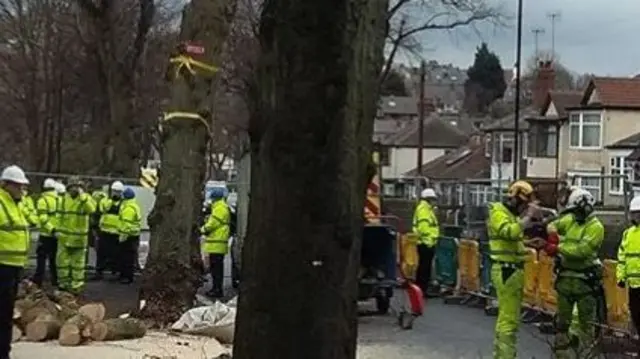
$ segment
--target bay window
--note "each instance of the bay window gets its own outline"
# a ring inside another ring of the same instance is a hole
[[[494,141],[490,145],[492,148],[492,162],[497,163],[504,163],[506,164],[514,162],[515,152],[515,144],[513,132],[495,132],[493,136]],[[521,153],[520,154],[521,158],[525,158],[528,154],[527,147],[527,139],[526,135],[522,134],[520,136],[520,141],[519,145],[521,149]]]
[[[557,148],[557,142],[558,136],[556,124],[540,123],[532,123],[529,128],[528,139],[528,157],[547,157],[556,158],[558,153]]]
[[[610,174],[613,176],[625,176],[623,177],[610,178],[610,186],[609,190],[610,194],[618,195],[622,195],[624,190],[625,181],[633,181],[634,172],[631,163],[624,158],[627,156],[612,156],[610,159]]]
[[[570,129],[570,147],[577,149],[597,149],[601,148],[602,117],[600,112],[582,112],[580,113],[575,113],[570,115],[569,123]]]

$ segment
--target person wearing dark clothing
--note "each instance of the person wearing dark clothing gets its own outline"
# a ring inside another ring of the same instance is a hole
[[[129,284],[133,282],[134,276],[135,263],[138,258],[137,252],[140,239],[142,217],[140,208],[135,197],[135,192],[130,188],[126,188],[123,193],[123,200],[120,207],[119,220],[120,225],[119,230],[119,239],[118,256],[120,260],[119,270],[120,274],[120,282],[123,284]]]
[[[430,288],[433,262],[437,242],[440,235],[439,222],[436,214],[437,206],[436,207],[437,199],[436,193],[432,188],[428,188],[421,191],[420,200],[416,207],[413,218],[413,232],[418,235],[418,243],[417,247],[419,260],[416,276],[416,283],[422,291],[424,296],[426,297]]]
[[[43,282],[48,261],[50,281],[53,286],[57,286],[57,273],[56,264],[57,240],[55,237],[55,218],[57,210],[58,197],[56,191],[56,183],[52,178],[47,178],[44,182],[43,187],[43,191],[36,203],[36,209],[38,214],[40,234],[36,251],[37,258],[36,263],[36,270],[32,279],[33,282],[41,286]]]
[[[220,188],[215,188],[210,195],[211,201],[211,212],[205,223],[201,228],[201,233],[204,237],[202,244],[202,252],[209,256],[209,267],[212,279],[212,288],[207,294],[212,297],[217,298],[221,298],[223,294],[224,264],[224,258],[228,251],[230,212],[229,207],[224,200],[225,190]]]
[[[30,224],[19,205],[20,201],[29,182],[23,170],[17,166],[9,166],[3,170],[0,176],[0,228],[3,228],[0,232],[0,359],[9,359],[12,341],[14,306],[17,292],[17,288],[21,273],[27,262],[27,253],[30,240],[29,228]]]
[[[119,262],[118,254],[119,238],[119,214],[121,209],[122,195],[124,188],[123,182],[115,181],[110,185],[110,198],[103,198],[98,204],[98,211],[100,212],[99,227],[99,235],[98,244],[96,250],[96,269],[95,280],[102,280],[105,269],[110,269],[113,273],[117,272],[117,265]]]

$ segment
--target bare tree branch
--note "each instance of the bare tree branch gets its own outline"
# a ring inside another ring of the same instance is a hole
[[[492,23],[497,26],[504,26],[507,19],[502,8],[498,6],[490,6],[487,0],[394,0],[388,11],[388,33],[387,46],[389,50],[382,73],[379,79],[380,83],[386,79],[395,58],[400,51],[416,54],[421,46],[415,35],[427,31],[450,30],[472,26],[481,23]]]

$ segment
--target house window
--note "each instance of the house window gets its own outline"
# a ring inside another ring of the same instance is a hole
[[[380,165],[385,166],[389,166],[390,164],[390,153],[391,151],[389,147],[383,147],[379,149],[380,159]]]
[[[600,113],[579,113],[579,114],[570,114],[570,147],[580,149],[599,149],[601,145],[602,117]]]
[[[470,188],[471,204],[474,206],[480,206],[492,201],[491,194],[492,190],[489,185],[471,185]]]
[[[599,173],[594,172],[590,173],[570,173],[568,177],[573,177],[574,180],[573,185],[580,187],[590,192],[596,200],[596,202],[602,203],[602,179]]]
[[[632,164],[625,160],[625,156],[614,156],[610,158],[610,174],[613,176],[626,176],[624,177],[610,178],[610,184],[609,193],[616,195],[623,195],[624,185],[626,180],[633,181],[634,174]]]
[[[557,148],[557,143],[558,135],[556,125],[538,124],[532,124],[529,130],[528,137],[528,157],[547,157],[556,158],[558,153]]]
[[[492,145],[493,150],[492,153],[492,162],[497,163],[504,163],[506,164],[513,163],[515,156],[515,144],[513,132],[504,132],[502,133],[495,133],[493,138],[496,139]],[[527,157],[527,139],[525,135],[521,133],[519,146],[522,149],[520,154],[523,159]]]
[[[498,163],[513,163],[513,156],[514,142],[512,133],[495,133],[494,135],[496,140],[493,144],[493,162]]]

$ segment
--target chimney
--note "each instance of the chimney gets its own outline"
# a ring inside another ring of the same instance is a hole
[[[544,104],[546,98],[549,91],[553,90],[555,82],[555,72],[552,61],[548,60],[544,61],[539,61],[533,82],[532,96],[533,104],[537,109],[541,109]]]

